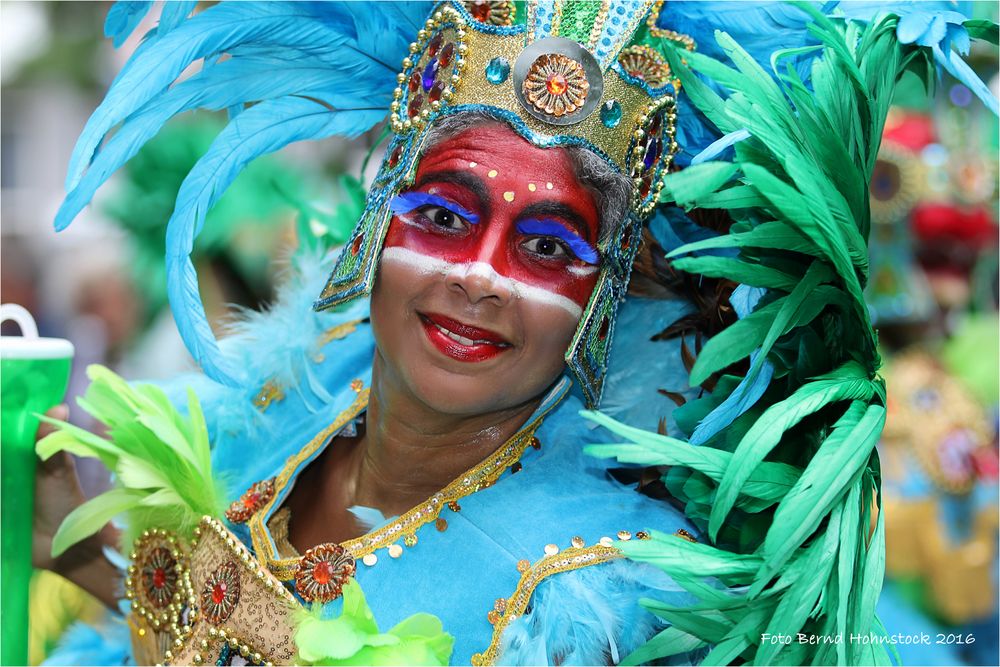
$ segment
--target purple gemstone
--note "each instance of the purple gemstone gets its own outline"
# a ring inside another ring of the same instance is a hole
[[[431,59],[424,68],[422,75],[422,85],[425,92],[430,91],[435,82],[437,73],[439,69],[439,62],[435,59]]]
[[[659,149],[658,151],[659,141],[656,137],[652,137],[647,145],[643,161],[645,169],[650,169],[655,163],[659,155]]]

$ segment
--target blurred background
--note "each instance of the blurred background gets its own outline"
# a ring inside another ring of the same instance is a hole
[[[930,101],[917,82],[904,81],[891,112],[871,189],[873,220],[870,307],[879,332],[889,391],[889,421],[881,447],[887,535],[886,584],[878,610],[890,633],[940,632],[957,640],[912,651],[900,646],[905,664],[998,664],[997,632],[998,424],[998,122],[963,85],[944,76]],[[0,157],[0,270],[0,301],[22,304],[37,318],[41,335],[70,338],[77,350],[68,398],[72,421],[87,428],[87,416],[73,402],[87,384],[82,370],[90,363],[103,363],[130,379],[165,379],[192,366],[168,311],[164,284],[163,235],[180,182],[225,120],[203,111],[175,121],[129,163],[67,231],[55,235],[51,223],[64,194],[63,179],[73,144],[110,82],[159,12],[155,12],[117,52],[101,35],[109,3],[0,1]],[[366,184],[377,168],[384,134],[375,130],[361,141],[298,145],[257,163],[239,178],[211,213],[194,255],[209,316],[221,330],[234,306],[257,308],[271,300],[283,266],[305,237],[332,245],[342,242],[360,213]],[[72,619],[96,617],[100,605],[56,576],[39,572],[33,582],[31,662],[40,663]],[[976,43],[969,62],[997,94],[997,47]],[[82,463],[81,481],[90,496],[102,491],[108,483],[103,469]],[[997,2],[972,2],[977,17],[997,21]]]

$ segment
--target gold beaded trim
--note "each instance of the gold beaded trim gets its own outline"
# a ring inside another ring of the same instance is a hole
[[[261,653],[239,638],[230,630],[209,628],[209,637],[219,640],[214,646],[207,640],[201,640],[198,651],[192,657],[193,665],[201,665],[206,663],[206,658],[209,663],[215,662],[214,655],[220,653],[227,644],[231,650],[236,651],[249,662],[255,664],[261,664],[267,667],[273,667],[273,663],[269,661],[264,661]]]
[[[224,543],[226,548],[231,552],[246,569],[249,574],[263,584],[268,591],[272,591],[281,597],[297,605],[297,601],[292,594],[264,569],[258,565],[252,554],[242,542],[233,536],[220,521],[209,516],[204,516],[201,525],[195,528],[192,547],[196,546],[206,533],[213,533]]]
[[[191,634],[191,625],[196,619],[196,600],[190,577],[189,557],[182,542],[171,532],[158,529],[145,530],[137,540],[129,557],[131,561],[125,581],[125,598],[130,601],[134,618],[144,620],[156,633],[167,632],[175,644],[181,642]],[[169,602],[165,606],[157,608],[143,591],[142,572],[143,561],[156,550],[166,548],[172,560],[176,587]],[[181,614],[186,605],[189,615],[187,624],[181,625]],[[140,636],[145,634],[145,629],[139,629]]]
[[[494,603],[493,614],[487,616],[494,626],[491,642],[486,650],[472,655],[471,662],[476,667],[494,664],[498,656],[503,633],[510,624],[524,613],[537,586],[546,578],[555,574],[613,561],[624,557],[620,551],[612,546],[596,545],[589,547],[570,547],[559,553],[546,555],[534,565],[524,571],[513,595],[506,599],[500,598]],[[547,545],[546,552],[550,551],[556,545]]]
[[[671,40],[679,43],[689,51],[694,51],[696,47],[695,41],[690,36],[675,31],[657,27],[657,21],[662,10],[664,0],[656,0],[652,10],[648,16],[647,21],[647,27],[651,36]]]
[[[402,62],[402,71],[397,76],[397,86],[393,94],[393,101],[390,106],[390,125],[393,131],[398,134],[421,129],[426,123],[432,111],[440,110],[442,104],[450,101],[462,79],[462,73],[466,65],[465,56],[468,50],[466,42],[466,24],[460,13],[453,8],[444,6],[427,19],[423,28],[417,33],[417,41],[409,44],[409,54]],[[401,106],[404,85],[414,71],[418,71],[425,62],[422,58],[426,46],[439,27],[443,35],[447,31],[453,31],[455,43],[454,68],[440,99],[423,105],[419,113],[412,117]]]

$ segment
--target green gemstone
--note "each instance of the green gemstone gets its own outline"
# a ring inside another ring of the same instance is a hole
[[[603,124],[609,128],[614,128],[618,126],[622,117],[622,111],[621,106],[617,100],[610,100],[602,105],[600,112],[600,117]]]
[[[510,65],[506,58],[500,57],[494,57],[488,64],[485,70],[485,74],[488,81],[494,85],[500,85],[506,81],[510,72]]]

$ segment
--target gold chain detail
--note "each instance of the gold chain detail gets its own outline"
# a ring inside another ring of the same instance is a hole
[[[625,557],[617,548],[595,544],[595,546],[581,548],[571,547],[557,554],[546,556],[524,572],[513,594],[507,599],[504,611],[494,626],[491,643],[483,653],[474,654],[471,660],[472,664],[478,667],[482,665],[493,665],[498,657],[502,636],[506,628],[524,612],[538,584],[546,578],[555,574],[613,561]]]

